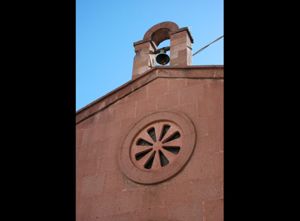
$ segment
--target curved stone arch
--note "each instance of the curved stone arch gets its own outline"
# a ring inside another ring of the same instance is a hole
[[[146,41],[153,41],[156,45],[157,46],[162,42],[165,40],[170,39],[170,33],[173,32],[177,31],[179,28],[177,24],[173,22],[162,22],[151,27],[145,34],[143,40]]]

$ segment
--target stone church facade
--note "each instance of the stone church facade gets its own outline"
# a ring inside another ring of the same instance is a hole
[[[163,221],[223,221],[223,96],[224,74],[223,66],[196,66],[191,63],[193,38],[187,28],[179,28],[174,22],[164,22],[154,26],[147,31],[142,40],[134,43],[136,53],[133,65],[132,80],[116,89],[77,112],[76,119],[76,207],[77,221]],[[170,39],[170,64],[165,66],[157,65],[156,60],[158,45],[166,39]]]

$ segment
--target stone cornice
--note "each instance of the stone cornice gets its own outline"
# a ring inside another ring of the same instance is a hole
[[[157,67],[151,69],[140,76],[136,78],[131,80],[119,87],[84,107],[77,111],[76,116],[76,124],[77,124],[99,112],[121,99],[130,94],[154,80],[158,78],[181,78],[204,79],[224,79],[224,65],[211,65],[209,66],[196,66],[174,67],[170,66],[166,67],[165,66]]]

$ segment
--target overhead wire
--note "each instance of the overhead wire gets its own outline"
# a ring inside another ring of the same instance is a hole
[[[197,54],[203,50],[211,45],[224,37],[224,35],[223,35],[219,37],[213,41],[201,48],[192,55],[193,56]]]

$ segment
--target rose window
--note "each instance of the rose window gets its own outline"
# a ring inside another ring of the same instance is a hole
[[[118,157],[119,167],[125,176],[135,182],[142,184],[155,184],[166,180],[176,175],[182,170],[189,160],[195,147],[196,135],[195,127],[190,119],[184,113],[172,111],[174,112],[160,112],[152,113],[142,118],[133,124],[129,129],[128,133],[124,135],[124,139],[122,143]]]
[[[139,168],[145,170],[157,170],[168,165],[172,164],[180,154],[180,150],[182,145],[182,138],[180,128],[172,122],[165,121],[163,122],[157,122],[148,126],[144,129],[136,136],[135,140],[132,145],[131,150],[131,158],[134,164]]]

